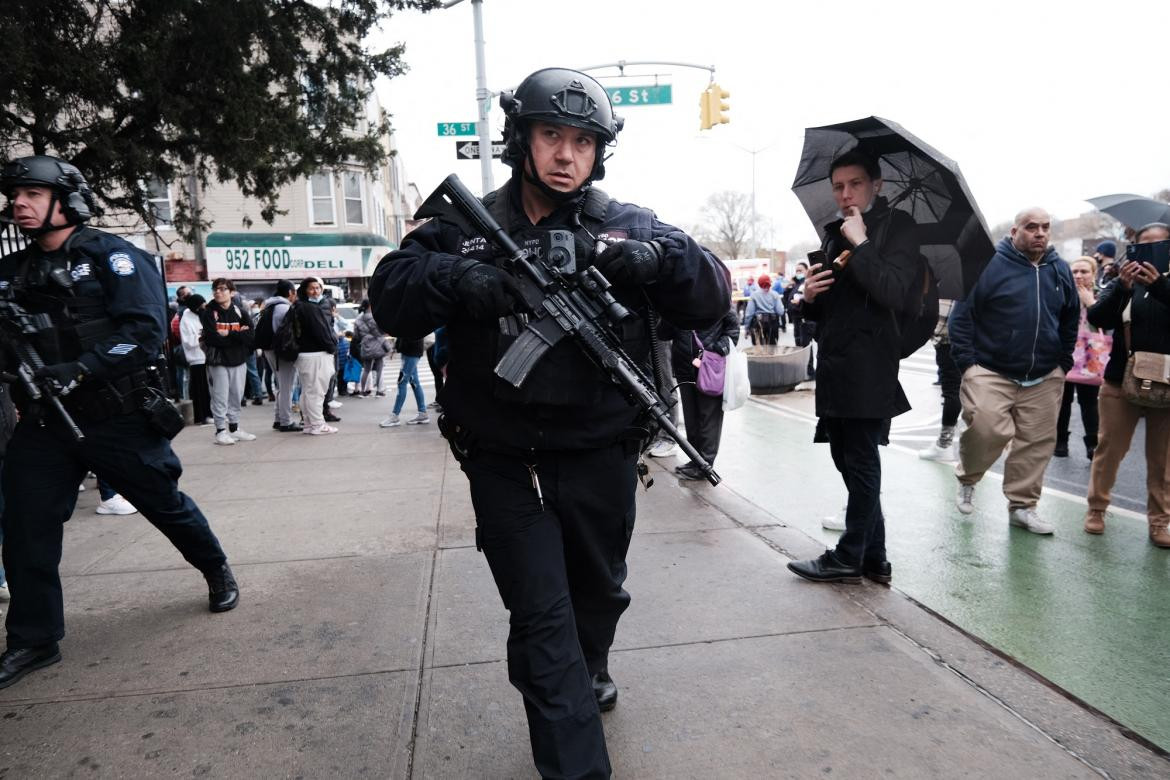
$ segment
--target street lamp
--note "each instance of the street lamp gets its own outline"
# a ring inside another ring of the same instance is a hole
[[[495,189],[492,168],[492,143],[489,119],[491,93],[487,86],[484,45],[482,9],[483,0],[472,0],[475,37],[476,71],[476,97],[478,110],[477,125],[479,139],[480,161],[483,196]],[[456,5],[463,0],[448,0],[441,5],[445,9]]]
[[[758,254],[756,197],[756,155],[768,150],[779,144],[779,138],[766,146],[754,149],[747,148],[734,143],[728,142],[733,146],[751,155],[752,161],[751,217],[751,255],[754,260]]]

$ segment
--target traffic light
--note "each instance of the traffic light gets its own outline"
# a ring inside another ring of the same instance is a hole
[[[723,101],[730,96],[729,92],[712,81],[703,94],[704,105],[701,111],[702,129],[708,129],[714,125],[728,123],[729,119],[724,112],[729,111],[729,104]]]
[[[700,130],[708,130],[713,126],[710,117],[710,111],[709,88],[702,91],[699,98],[700,116]]]

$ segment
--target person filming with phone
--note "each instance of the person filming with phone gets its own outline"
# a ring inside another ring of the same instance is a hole
[[[1120,464],[1128,451],[1139,419],[1145,417],[1145,446],[1147,481],[1147,517],[1150,544],[1160,548],[1170,548],[1170,365],[1170,241],[1170,226],[1155,222],[1140,229],[1115,282],[1107,286],[1095,304],[1088,309],[1087,320],[1096,327],[1114,329],[1113,346],[1099,395],[1099,437],[1091,468],[1084,531],[1095,536],[1105,532],[1105,514]],[[1135,381],[1147,365],[1163,380],[1147,379],[1150,396],[1143,398]]]
[[[890,582],[892,570],[886,558],[884,520],[880,506],[881,468],[878,448],[888,419],[911,409],[898,380],[900,337],[895,314],[911,294],[921,262],[913,217],[903,211],[891,208],[881,193],[882,181],[879,163],[857,148],[838,157],[830,167],[830,179],[840,218],[824,227],[825,264],[815,263],[804,286],[803,314],[816,322],[820,355],[816,372],[816,415],[824,421],[833,461],[849,492],[844,531],[836,547],[813,560],[790,562],[787,567],[803,578],[818,582],[859,582],[863,576],[882,583]]]

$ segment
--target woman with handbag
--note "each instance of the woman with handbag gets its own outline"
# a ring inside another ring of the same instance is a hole
[[[711,327],[701,331],[677,330],[663,320],[657,333],[660,340],[672,340],[671,359],[674,375],[679,387],[687,440],[708,463],[713,465],[719,448],[723,418],[721,381],[712,379],[717,372],[704,370],[703,360],[722,362],[739,339],[739,322],[735,308],[729,305],[727,313]],[[675,468],[676,475],[685,480],[701,480],[706,479],[695,463],[688,462]],[[718,387],[707,383],[708,376]]]
[[[1081,315],[1074,355],[1074,365],[1065,378],[1064,392],[1058,420],[1057,441],[1054,453],[1055,457],[1068,457],[1069,428],[1074,395],[1079,403],[1084,431],[1084,442],[1088,459],[1092,461],[1098,440],[1098,394],[1108,360],[1112,342],[1111,336],[1087,322],[1087,309],[1096,303],[1095,279],[1096,275],[1096,262],[1092,257],[1082,256],[1069,263],[1081,305]]]
[[[1099,396],[1100,429],[1098,446],[1092,463],[1084,530],[1093,535],[1105,531],[1105,514],[1120,463],[1128,450],[1139,419],[1145,418],[1145,447],[1147,478],[1147,511],[1150,544],[1170,549],[1170,404],[1170,313],[1170,279],[1151,264],[1129,261],[1123,266],[1117,279],[1106,288],[1088,312],[1088,322],[1100,328],[1114,328],[1113,347]],[[1170,239],[1170,226],[1156,222],[1139,230],[1135,241],[1140,244]]]

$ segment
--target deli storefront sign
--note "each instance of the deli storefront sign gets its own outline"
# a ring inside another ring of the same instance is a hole
[[[381,258],[393,248],[385,238],[366,233],[212,233],[207,236],[206,254],[208,278],[226,277],[234,280],[296,278],[311,276],[326,278],[365,277],[370,275]]]

